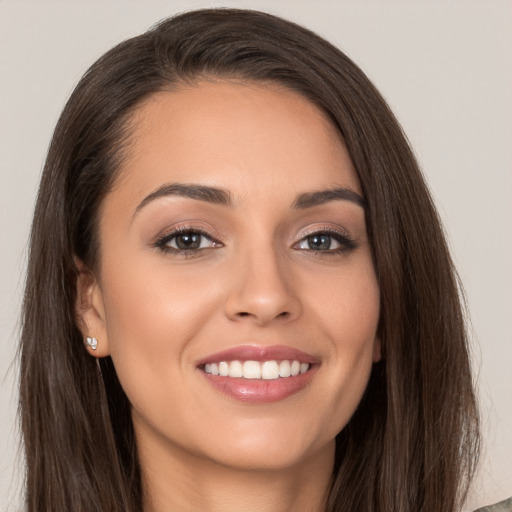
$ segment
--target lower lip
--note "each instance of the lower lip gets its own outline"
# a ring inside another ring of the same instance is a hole
[[[283,400],[301,391],[309,385],[318,367],[314,365],[306,373],[291,377],[287,377],[269,380],[261,379],[254,379],[234,378],[209,374],[201,370],[201,371],[211,386],[217,390],[239,401],[249,403],[270,403]]]

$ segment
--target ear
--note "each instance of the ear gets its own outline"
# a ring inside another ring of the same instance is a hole
[[[376,363],[380,361],[382,357],[381,350],[381,341],[379,337],[376,337],[374,341],[373,352],[373,363]]]
[[[110,355],[110,348],[107,334],[105,310],[102,292],[98,281],[93,272],[84,264],[75,257],[75,264],[78,270],[77,281],[77,289],[75,311],[77,324],[82,334],[84,340],[88,337],[97,339],[97,348],[93,350],[92,347],[86,344],[86,348],[90,355],[100,358]]]

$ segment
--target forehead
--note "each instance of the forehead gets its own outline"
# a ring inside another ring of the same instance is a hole
[[[167,182],[198,183],[227,189],[241,200],[249,195],[255,197],[263,195],[269,200],[269,188],[281,188],[281,196],[289,191],[290,197],[298,192],[338,186],[360,191],[358,180],[342,138],[325,113],[299,94],[278,85],[224,81],[220,82],[204,82],[154,94],[140,106],[132,118],[128,150],[121,169],[120,184],[134,200]]]

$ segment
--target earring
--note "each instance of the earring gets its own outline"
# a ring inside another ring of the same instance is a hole
[[[89,346],[92,350],[96,350],[98,345],[98,342],[96,338],[92,337],[86,337],[85,342],[86,345]]]

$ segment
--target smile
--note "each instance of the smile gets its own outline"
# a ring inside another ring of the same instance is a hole
[[[242,361],[235,360],[230,362],[224,361],[218,363],[206,363],[204,366],[204,371],[209,374],[234,378],[274,380],[276,379],[294,377],[300,374],[306,373],[310,368],[310,363],[302,363],[297,360],[284,360],[282,361],[270,360],[262,362],[252,360]]]
[[[247,403],[270,403],[286,399],[308,387],[320,366],[320,359],[290,347],[283,346],[261,347],[263,346],[243,345],[208,356],[197,363],[197,367],[206,378],[207,383],[214,389],[239,401]]]

